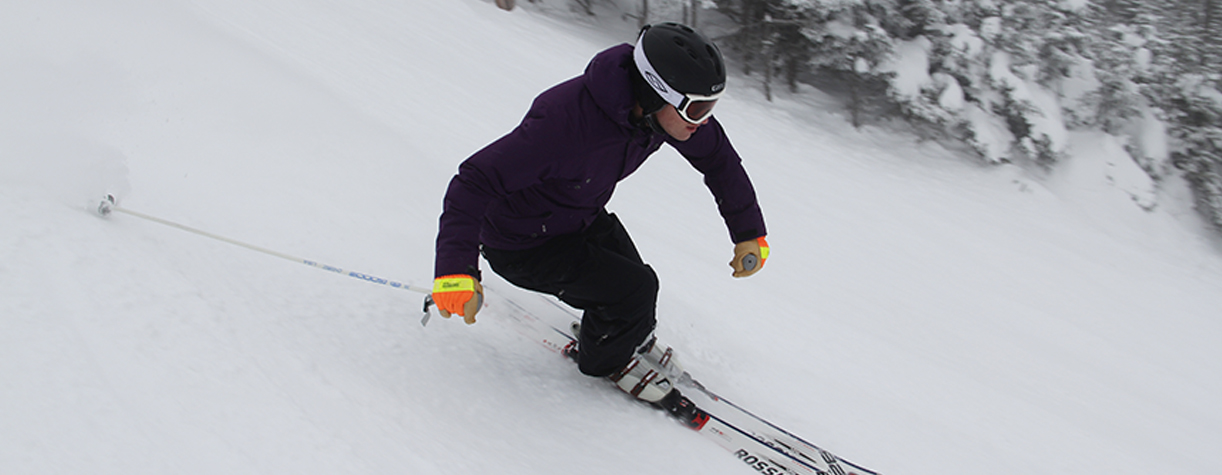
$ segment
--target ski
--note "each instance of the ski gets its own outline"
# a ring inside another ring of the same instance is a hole
[[[804,464],[815,468],[817,473],[823,473],[841,475],[877,475],[877,472],[865,468],[841,458],[819,447],[709,390],[697,381],[685,374],[679,385],[683,387],[695,389],[695,393],[703,396],[709,400],[696,402],[697,407],[716,408],[736,429],[748,432],[750,436]]]
[[[757,472],[770,475],[879,475],[873,471],[847,461],[819,447],[711,391],[685,372],[675,387],[685,389],[683,399],[695,407],[695,412],[688,408],[680,418],[675,410],[667,409],[682,423],[729,452],[741,462]],[[526,337],[556,353],[563,354],[564,349],[576,340],[570,329],[570,324],[580,319],[573,311],[554,301],[541,296],[536,300],[522,303],[498,294],[495,302],[504,303],[504,315],[516,323],[515,328]],[[558,316],[544,320],[541,315],[564,315],[564,322]],[[486,292],[493,292],[485,287]]]

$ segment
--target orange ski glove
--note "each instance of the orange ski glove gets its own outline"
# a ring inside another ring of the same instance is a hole
[[[760,270],[768,258],[769,254],[769,246],[764,236],[762,236],[758,238],[736,244],[734,250],[734,257],[730,264],[734,271],[733,276],[737,278],[746,277],[752,275]]]
[[[483,298],[483,292],[482,285],[470,275],[460,274],[439,277],[435,279],[432,297],[442,316],[448,319],[453,313],[464,317],[465,323],[470,324],[476,323],[475,316],[482,306]]]

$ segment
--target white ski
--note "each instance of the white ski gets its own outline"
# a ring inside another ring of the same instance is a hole
[[[754,414],[714,393],[685,373],[679,382],[684,394],[698,409],[694,417],[680,422],[727,450],[740,462],[757,472],[769,475],[879,475],[873,471],[844,460],[833,454],[814,445],[771,422]],[[576,338],[570,331],[571,323],[580,319],[573,310],[556,301],[541,295],[519,301],[497,294],[495,298],[486,300],[489,304],[498,306],[500,313],[516,323],[518,332],[558,354]],[[496,293],[486,287],[485,292]]]

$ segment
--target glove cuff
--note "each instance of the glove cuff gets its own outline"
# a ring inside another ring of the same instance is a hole
[[[475,289],[475,279],[469,275],[463,274],[454,274],[436,278],[434,282],[433,293],[458,292],[473,292]]]

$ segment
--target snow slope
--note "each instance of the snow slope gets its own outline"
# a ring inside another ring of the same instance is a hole
[[[429,285],[436,220],[445,186],[461,159],[514,126],[536,92],[581,72],[592,53],[633,36],[631,25],[613,31],[520,8],[508,14],[483,1],[71,1],[7,2],[0,10],[0,294],[0,473],[750,473],[719,449],[518,336],[491,302],[475,327],[436,318],[426,329],[418,325],[419,295],[345,278],[122,215],[103,219],[90,212],[104,192],[114,192],[132,209],[272,249],[375,275]],[[764,103],[751,78],[734,77],[719,112],[757,185],[775,252],[765,271],[745,281],[729,278],[730,242],[698,174],[667,149],[622,184],[610,208],[619,214],[663,279],[659,331],[705,384],[844,457],[888,474],[1221,473],[1214,449],[1222,443],[1222,259],[1175,184],[1167,184],[1158,210],[1144,213],[1114,183],[1114,145],[1088,133],[1072,136],[1074,157],[1048,178],[1011,168],[982,168],[936,146],[883,130],[854,130],[815,93]],[[489,271],[488,284],[515,293]]]

